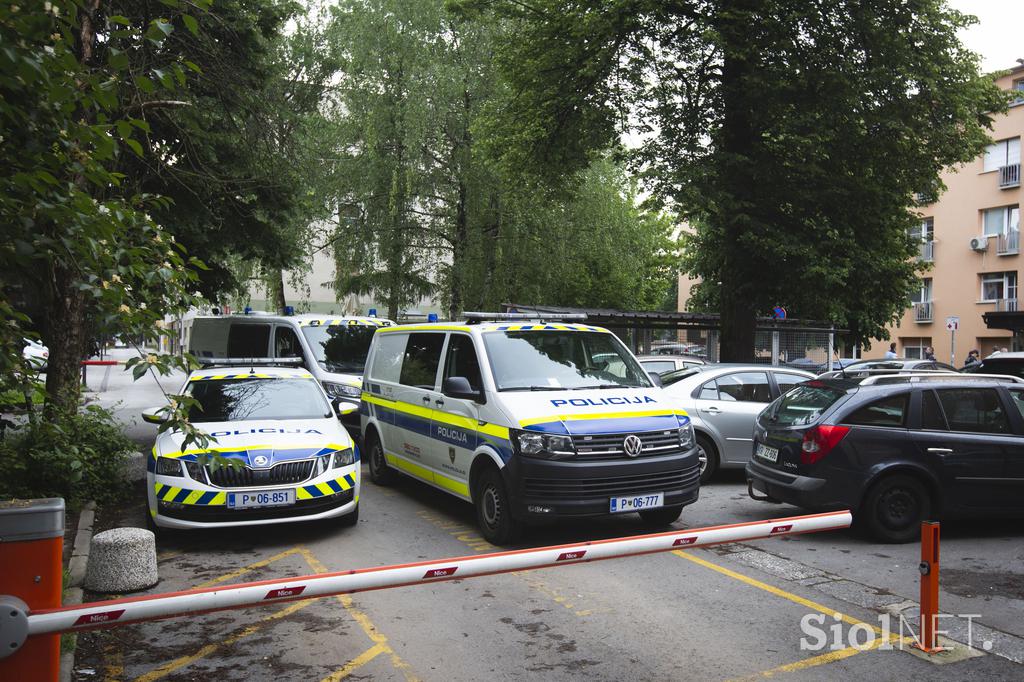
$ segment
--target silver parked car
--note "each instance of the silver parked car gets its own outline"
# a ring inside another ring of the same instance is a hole
[[[674,404],[684,408],[689,415],[696,432],[701,464],[701,481],[706,482],[718,468],[742,468],[751,457],[756,416],[773,400],[797,384],[815,378],[811,373],[791,368],[765,365],[709,364],[662,374],[663,389],[677,399]]]
[[[703,360],[695,357],[678,356],[670,355],[640,355],[637,359],[645,371],[659,374],[706,364]]]

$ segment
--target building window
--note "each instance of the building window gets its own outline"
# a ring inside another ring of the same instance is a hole
[[[924,349],[931,345],[931,337],[917,338],[902,337],[900,341],[903,351],[904,358],[911,359],[924,359]]]
[[[1011,102],[1011,106],[1014,105],[1024,103],[1024,78],[1013,81],[1012,89],[1021,93]]]
[[[986,147],[983,166],[983,172],[995,171],[1002,167],[1020,163],[1020,138],[1016,137],[1000,141]]]
[[[986,236],[995,236],[1008,234],[1019,229],[1019,205],[1009,206],[983,210],[983,234]]]
[[[1017,296],[1017,274],[1015,270],[1010,272],[982,274],[981,301],[987,301],[1016,300]]]
[[[908,230],[908,236],[914,241],[928,242],[933,241],[934,235],[934,218],[930,217],[923,219],[920,224],[913,227]]]
[[[920,282],[920,287],[911,294],[911,303],[928,303],[932,301],[932,278],[923,278]]]

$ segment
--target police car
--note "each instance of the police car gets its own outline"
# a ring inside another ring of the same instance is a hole
[[[647,524],[660,527],[676,520],[684,506],[697,500],[700,474],[698,452],[689,417],[660,389],[623,344],[608,330],[589,325],[536,319],[520,322],[515,314],[467,314],[468,322],[390,326],[377,331],[370,349],[360,409],[364,442],[373,481],[384,485],[400,472],[474,504],[483,536],[498,545],[512,542],[527,521],[562,517],[579,517],[638,512]]]
[[[303,368],[262,365],[257,360],[236,361],[220,358],[218,366],[209,366],[191,373],[181,391],[199,402],[190,412],[190,421],[213,439],[205,449],[182,449],[183,434],[171,430],[159,434],[147,466],[148,502],[152,525],[166,528],[225,527],[336,518],[344,525],[353,525],[357,522],[360,484],[358,448],[338,419],[359,409],[355,404],[337,400],[332,403],[313,375]],[[145,422],[161,423],[161,407],[144,411]],[[217,461],[210,452],[237,463],[233,466]],[[265,362],[281,363],[280,359]]]

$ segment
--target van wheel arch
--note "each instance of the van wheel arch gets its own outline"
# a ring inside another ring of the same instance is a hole
[[[471,501],[476,502],[474,498],[480,476],[487,468],[491,468],[500,473],[500,468],[487,453],[478,453],[471,464],[469,478],[469,489]]]

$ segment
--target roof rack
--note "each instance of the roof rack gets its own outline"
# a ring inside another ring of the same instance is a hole
[[[509,312],[501,313],[479,312],[464,312],[463,315],[467,322],[476,323],[488,321],[530,320],[577,321],[583,321],[587,319],[587,313],[548,313],[534,312],[536,313]]]
[[[878,376],[892,376],[912,374],[930,375],[947,374],[960,374],[950,370],[938,369],[911,369],[897,368],[853,369],[847,368],[837,370],[831,370],[820,374],[815,378],[822,379],[831,379],[836,378],[843,379],[847,379]]]
[[[230,367],[241,366],[247,366],[251,367],[260,366],[301,366],[304,361],[301,357],[271,358],[267,357],[261,358],[221,358],[201,357],[196,359],[202,367],[206,368],[218,366],[226,366]]]
[[[1017,383],[1024,384],[1024,378],[1008,375],[986,374],[964,374],[948,372],[922,372],[869,376],[861,382],[862,386],[891,383],[931,381],[995,381],[1007,383]]]

